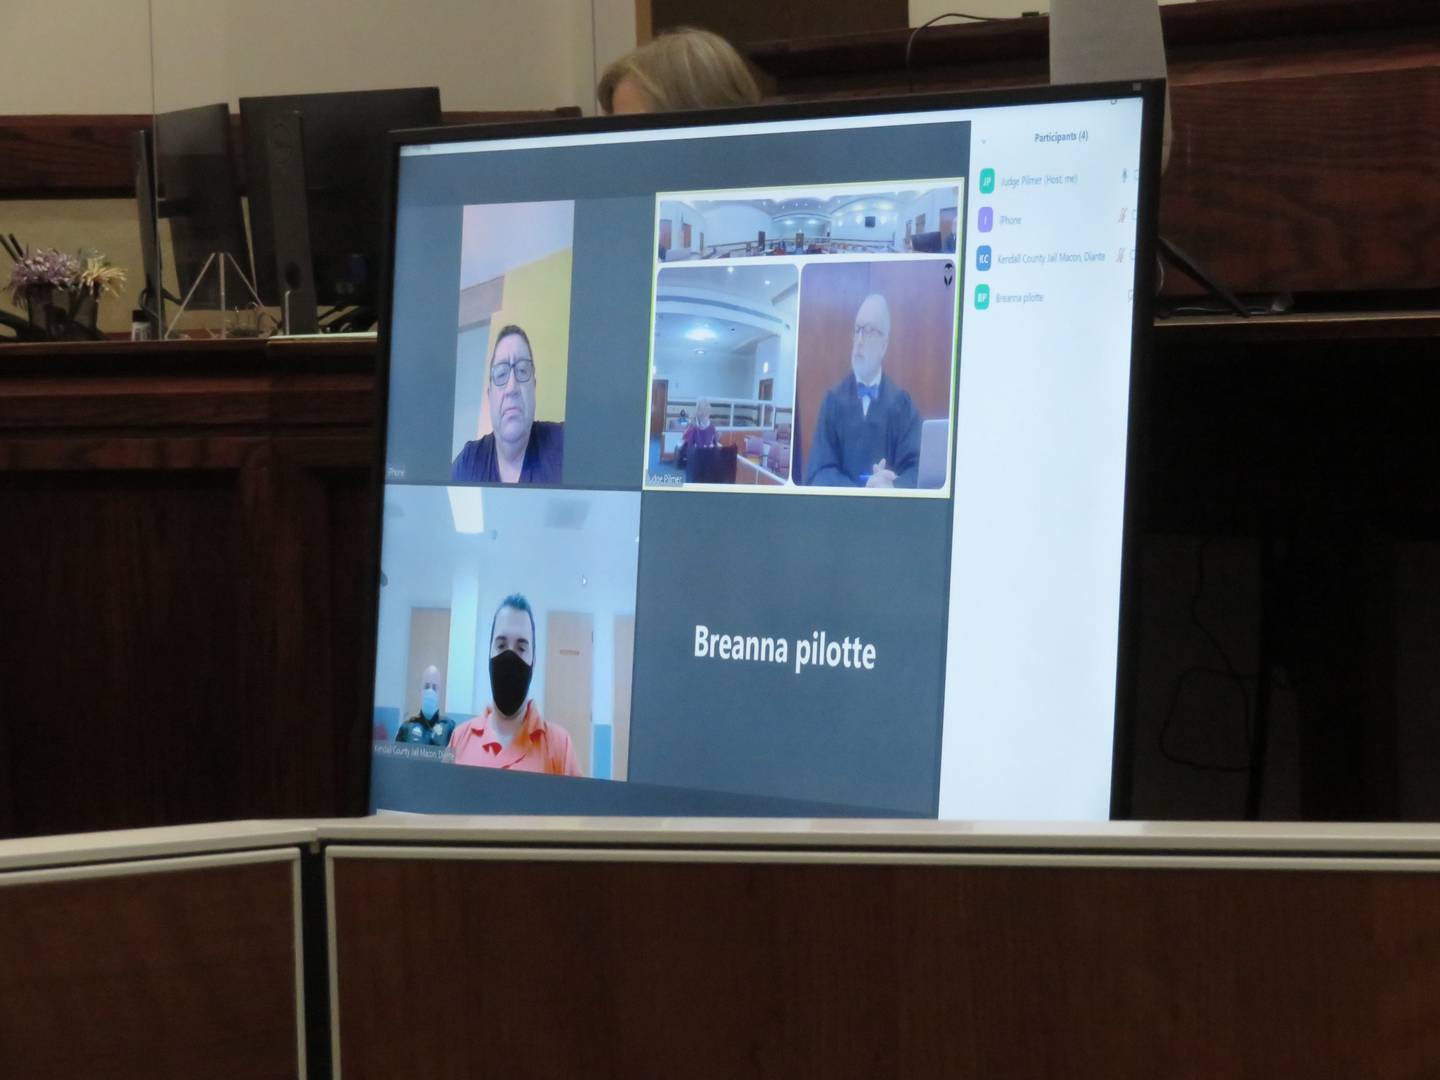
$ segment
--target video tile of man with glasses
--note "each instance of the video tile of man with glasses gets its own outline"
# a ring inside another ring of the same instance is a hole
[[[451,482],[462,484],[560,484],[562,476],[574,220],[574,202],[473,205],[464,209]]]

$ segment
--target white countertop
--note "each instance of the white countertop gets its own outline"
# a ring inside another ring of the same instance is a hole
[[[317,836],[313,822],[276,820],[272,821],[246,821],[56,835],[0,841],[0,871],[76,865],[291,846],[314,843]]]
[[[0,871],[331,843],[531,847],[703,849],[840,850],[1041,854],[1336,855],[1383,857],[1440,857],[1440,824],[1415,824],[1192,822],[1007,823],[853,819],[637,818],[505,816],[439,816],[387,814],[368,818],[248,821],[40,837],[0,841]]]
[[[372,817],[320,822],[319,837],[326,842],[642,846],[771,847],[963,850],[1036,850],[1059,851],[1276,852],[1440,855],[1440,824],[1395,824],[1254,822],[964,822],[917,820],[836,819],[647,818],[401,815],[388,814]]]

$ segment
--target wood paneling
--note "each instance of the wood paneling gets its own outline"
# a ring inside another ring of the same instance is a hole
[[[0,836],[271,816],[331,815],[364,809],[370,718],[364,696],[372,655],[374,490],[373,344],[234,341],[0,346]],[[1432,478],[1440,468],[1440,439],[1429,406],[1440,395],[1440,316],[1175,321],[1156,328],[1148,425],[1136,474],[1144,529],[1152,533],[1270,535],[1295,556],[1278,583],[1275,632],[1283,663],[1302,684],[1301,748],[1277,746],[1275,755],[1303,755],[1304,810],[1310,818],[1413,816],[1395,786],[1394,648],[1376,635],[1367,597],[1384,599],[1384,542],[1440,535]],[[1164,799],[1144,804],[1146,817],[1192,817],[1183,796],[1167,788]],[[1170,677],[1142,651],[1136,666],[1141,682]]]
[[[311,349],[254,342],[8,347],[0,351],[0,564],[6,568],[5,621],[0,633],[0,756],[6,763],[0,834],[17,835],[240,818],[324,815],[362,810],[366,772],[359,728],[372,604],[373,344]]]
[[[16,885],[0,874],[0,954],[6,959],[0,977],[0,1075],[28,1080],[72,1080],[79,1077],[148,1080],[155,1077],[280,1078],[300,1076],[296,990],[297,967],[293,860],[258,864],[186,869]]]
[[[1416,314],[1391,318],[1176,321],[1157,325],[1148,399],[1149,423],[1144,442],[1147,527],[1153,531],[1206,534],[1219,528],[1250,533],[1265,525],[1301,524],[1308,513],[1344,514],[1413,538],[1440,534],[1440,506],[1426,493],[1440,464],[1440,431],[1431,421],[1431,401],[1440,391],[1440,314]]]
[[[151,128],[151,114],[106,114],[102,115],[72,115],[0,116],[0,199],[105,198],[133,198],[135,174],[130,139],[134,131]],[[577,106],[550,110],[446,112],[445,123],[456,124],[508,122],[581,115]],[[243,194],[244,156],[238,114],[232,117],[232,145]]]
[[[1161,7],[1162,24],[1171,70],[1198,59],[1221,71],[1272,71],[1295,64],[1331,65],[1346,54],[1374,52],[1376,43],[1384,44],[1391,64],[1410,66],[1409,57],[1432,46],[1419,31],[1440,24],[1440,14],[1428,0],[1212,0],[1203,4],[1178,4]],[[817,91],[845,85],[873,89],[884,78],[893,89],[905,88],[904,55],[911,31],[907,28],[863,33],[816,32],[802,38],[755,43],[745,50],[750,59],[778,81],[781,94],[804,88],[808,79],[829,79],[830,85],[815,85]],[[912,61],[922,89],[927,71],[945,75],[947,82],[972,88],[1007,84],[996,80],[995,64],[1014,60],[1019,66],[1010,74],[1036,84],[1048,79],[1048,18],[1041,16],[976,23],[943,23],[927,29],[915,39]],[[1385,62],[1383,57],[1370,60],[1367,66]]]
[[[1271,79],[1181,84],[1173,92],[1175,132],[1170,169],[1163,181],[1160,229],[1234,289],[1251,292],[1374,291],[1440,288],[1440,72],[1440,46],[1425,67],[1289,76]],[[1167,281],[1173,291],[1193,291],[1196,286],[1172,272]]]
[[[1417,315],[1390,320],[1248,320],[1248,324],[1163,326],[1156,331],[1157,361],[1151,368],[1149,419],[1144,433],[1143,528],[1152,534],[1250,538],[1266,550],[1261,599],[1240,600],[1214,580],[1205,585],[1204,617],[1214,626],[1220,608],[1242,626],[1267,628],[1269,661],[1285,671],[1276,684],[1291,688],[1299,718],[1292,744],[1281,735],[1272,745],[1281,774],[1298,778],[1300,814],[1305,820],[1385,820],[1422,818],[1396,780],[1401,766],[1400,732],[1411,722],[1399,713],[1396,673],[1408,647],[1396,638],[1394,562],[1398,544],[1440,541],[1440,506],[1434,498],[1434,478],[1440,470],[1440,428],[1433,422],[1433,403],[1440,394],[1440,315]],[[1135,807],[1138,816],[1183,816],[1186,805],[1173,792]],[[1141,680],[1166,680],[1165,698],[1179,673],[1155,666],[1142,640],[1138,669]],[[1440,781],[1440,761],[1412,756],[1408,770]],[[1243,724],[1238,708],[1228,705],[1206,722]],[[1230,656],[1240,671],[1253,671],[1256,659],[1253,652]],[[1159,718],[1150,716],[1145,730],[1154,738]],[[1154,787],[1154,775],[1137,783],[1137,790]]]
[[[1174,137],[1170,166],[1162,185],[1160,230],[1236,291],[1268,293],[1440,289],[1440,177],[1435,150],[1440,141],[1440,7],[1425,0],[1217,0],[1161,8],[1170,67]],[[755,46],[748,53],[786,98],[1043,84],[1048,81],[1048,19],[1038,18],[929,29],[915,42],[913,71],[903,66],[907,31]],[[1194,295],[1200,288],[1176,271],[1166,277],[1167,294]]]
[[[905,27],[908,22],[908,0],[829,0],[823,4],[816,0],[779,4],[763,0],[729,0],[723,4],[705,0],[649,0],[651,31],[655,33],[683,27],[697,27],[714,31],[738,46],[781,39],[874,32]]]
[[[134,131],[151,127],[150,114],[81,116],[59,115],[0,117],[0,199],[76,197],[105,198],[133,197],[135,176],[130,140]]]
[[[1120,869],[336,859],[334,863],[341,1063],[346,1076],[430,1075],[781,1077],[1117,1077],[1422,1076],[1440,1057],[1433,1003],[1440,992],[1440,938],[1434,933],[1440,878],[1434,874]],[[439,1031],[426,1025],[385,1023],[387,1003],[443,1000],[470,1021]],[[394,918],[424,896],[425,918]]]

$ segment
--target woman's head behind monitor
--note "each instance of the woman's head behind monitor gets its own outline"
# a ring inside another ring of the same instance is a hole
[[[745,60],[725,39],[707,30],[679,29],[661,35],[611,64],[602,76],[597,89],[598,101],[606,114],[615,115],[729,107],[758,104],[761,99],[760,90]]]

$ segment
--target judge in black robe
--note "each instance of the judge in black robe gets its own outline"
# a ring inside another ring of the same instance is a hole
[[[855,319],[851,372],[827,392],[820,406],[806,464],[805,483],[811,486],[854,487],[916,487],[922,423],[910,395],[883,373],[883,361],[888,345],[890,322],[888,303],[880,294],[871,294],[861,304]]]

